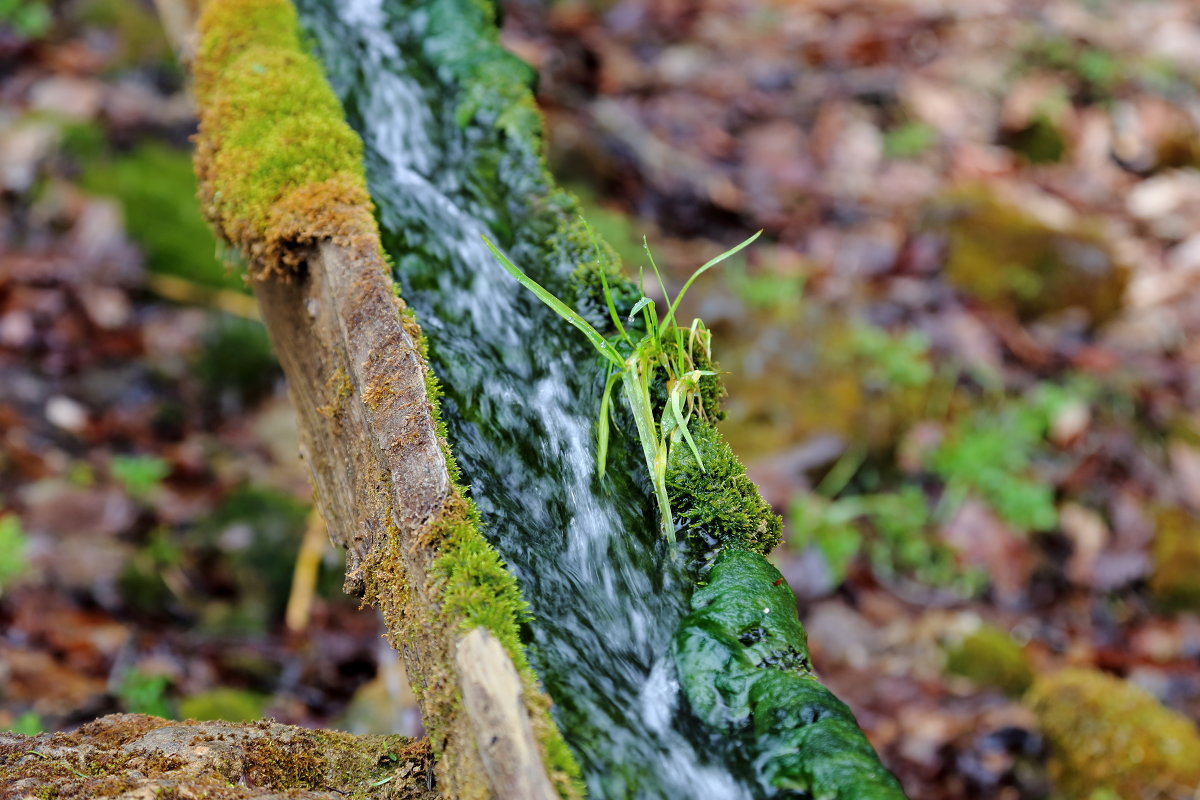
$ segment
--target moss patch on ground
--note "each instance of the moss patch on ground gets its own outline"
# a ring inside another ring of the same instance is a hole
[[[1068,669],[1036,681],[1025,700],[1035,713],[1051,750],[1050,773],[1057,795],[1065,800],[1088,800],[1100,796],[1113,796],[1128,800],[1180,800],[1193,797],[1200,780],[1200,735],[1191,720],[1166,708],[1143,690],[1119,679],[1094,670]]]
[[[1185,508],[1161,508],[1155,515],[1156,532],[1152,553],[1152,568],[1150,587],[1156,599],[1168,608],[1184,611],[1200,611],[1200,518]]]
[[[219,288],[244,289],[242,277],[234,274],[218,256],[218,244],[202,215],[196,200],[196,180],[188,154],[156,143],[142,145],[127,153],[110,157],[99,156],[87,159],[81,182],[88,191],[117,198],[122,207],[126,229],[143,251],[148,269],[152,272],[177,276],[198,283]]]
[[[983,305],[1016,314],[1023,319],[1032,319],[1070,308],[1083,309],[1094,326],[1106,322],[1121,309],[1129,272],[1099,233],[1082,224],[1063,230],[1053,228],[980,188],[964,189],[941,199],[936,210],[937,226],[946,236],[949,249],[945,271],[947,280],[966,296]]]
[[[1028,659],[1021,647],[1004,631],[993,626],[984,624],[968,634],[960,641],[946,648],[946,672],[963,677],[980,686],[997,688],[1012,697],[1018,697],[1028,689],[1033,680],[1033,671]]]

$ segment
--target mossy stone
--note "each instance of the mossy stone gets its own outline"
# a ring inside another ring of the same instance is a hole
[[[946,671],[950,674],[964,677],[980,686],[998,688],[1008,695],[1015,697],[1024,693],[1033,681],[1033,670],[1023,650],[1005,631],[985,623],[946,650]]]
[[[1191,720],[1162,706],[1156,699],[1134,685],[1095,670],[1069,669],[1036,680],[1025,701],[1032,708],[1051,749],[1050,772],[1056,795],[1064,800],[1090,800],[1105,793],[1127,800],[1182,800],[1193,797],[1200,780],[1200,735]]]
[[[1054,229],[981,188],[970,188],[943,197],[935,207],[936,227],[946,235],[948,247],[945,277],[956,289],[981,305],[1015,314],[1027,321],[1075,307],[1084,311],[1093,325],[1100,325],[1120,312],[1129,275],[1128,267],[1119,261],[1103,237],[1083,224],[1064,230]]]

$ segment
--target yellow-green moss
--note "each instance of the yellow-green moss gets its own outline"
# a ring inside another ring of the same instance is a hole
[[[1121,309],[1129,269],[1118,261],[1103,238],[1093,230],[1083,226],[1061,231],[1050,227],[979,187],[951,194],[940,201],[936,211],[937,225],[947,236],[948,250],[945,276],[961,292],[982,305],[1014,313],[1023,318],[1034,318],[1068,308],[1082,308],[1094,324],[1104,323]]]
[[[980,626],[961,640],[946,648],[946,672],[964,677],[980,686],[997,688],[1014,697],[1021,695],[1028,689],[1033,680],[1032,668],[1023,650],[1005,631],[987,624]]]
[[[1200,782],[1200,736],[1191,720],[1162,706],[1146,692],[1119,679],[1093,670],[1069,669],[1037,679],[1025,700],[1034,711],[1051,750],[1050,773],[1056,795],[1064,800],[1089,800],[1106,792],[1125,800],[1181,800],[1194,797]]]
[[[295,12],[287,0],[213,0],[206,5],[199,24],[201,39],[194,67],[200,122],[195,159],[203,209],[220,234],[241,249],[257,274],[286,273],[304,258],[298,248],[324,238],[348,245],[377,235],[362,167],[362,142],[344,121],[340,104],[326,81],[319,65],[301,49]]]
[[[35,738],[17,737],[0,745],[0,774],[16,796],[78,800],[140,796],[156,790],[155,797],[196,797],[211,800],[237,800],[266,790],[286,794],[305,789],[326,790],[348,798],[408,797],[425,799],[441,795],[418,776],[427,775],[432,758],[427,741],[394,736],[358,736],[332,731],[313,731],[261,721],[247,724],[174,722],[140,715],[113,715],[91,722],[70,734],[44,734]],[[162,739],[163,749],[132,745],[157,728],[182,728],[183,736]],[[202,746],[207,742],[218,742],[230,755],[216,756]],[[176,749],[186,740],[190,750]]]
[[[1157,529],[1152,552],[1153,565],[1150,582],[1150,588],[1155,598],[1171,609],[1200,611],[1200,518],[1185,509],[1176,507],[1161,509],[1155,515]]]

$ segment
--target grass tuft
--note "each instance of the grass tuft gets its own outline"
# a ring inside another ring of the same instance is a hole
[[[616,334],[611,342],[587,320],[522,271],[485,236],[484,241],[504,269],[565,320],[581,331],[608,364],[609,372],[601,400],[598,422],[598,473],[604,475],[608,445],[612,390],[619,384],[632,416],[659,508],[661,531],[671,545],[675,544],[675,518],[667,485],[667,467],[673,451],[679,443],[685,444],[701,473],[704,469],[703,456],[688,428],[693,418],[708,422],[710,403],[705,397],[715,395],[706,379],[716,379],[714,370],[700,368],[711,365],[710,334],[698,318],[686,329],[677,323],[677,309],[687,291],[700,275],[745,248],[761,235],[761,231],[705,263],[690,276],[660,319],[654,301],[644,293],[623,317],[632,325],[627,329],[604,271],[597,267],[606,308]],[[666,397],[657,419],[654,399],[660,381],[666,385]],[[664,297],[669,297],[648,245],[644,248]],[[646,333],[635,341],[629,331],[639,314]]]

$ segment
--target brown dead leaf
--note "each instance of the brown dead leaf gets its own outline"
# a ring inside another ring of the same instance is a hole
[[[942,530],[942,539],[957,551],[964,566],[979,568],[987,574],[1000,605],[1016,605],[1023,596],[1032,566],[1032,558],[1028,539],[1009,528],[982,501],[969,496]]]

